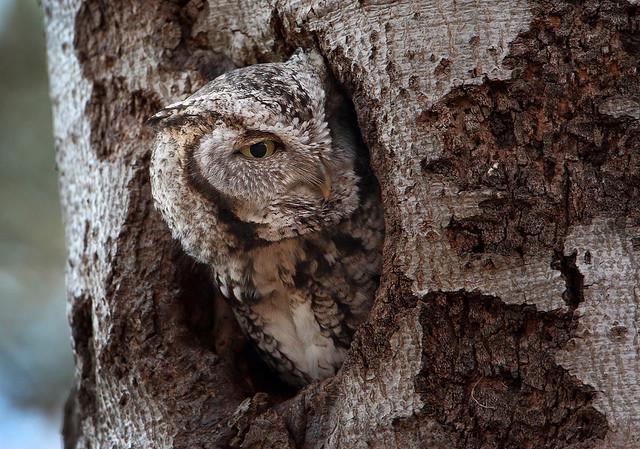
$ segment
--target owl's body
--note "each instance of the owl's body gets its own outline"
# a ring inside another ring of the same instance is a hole
[[[243,331],[255,344],[265,360],[288,384],[301,385],[333,375],[343,362],[355,328],[368,314],[378,280],[384,229],[378,187],[368,168],[368,160],[355,129],[347,101],[334,89],[319,55],[299,52],[285,63],[256,65],[223,74],[184,101],[170,106],[155,116],[159,131],[151,168],[153,195],[157,206],[175,236],[191,256],[208,265],[221,293],[226,297]]]

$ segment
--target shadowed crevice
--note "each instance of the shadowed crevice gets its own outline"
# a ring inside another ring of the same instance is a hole
[[[551,266],[552,268],[560,271],[567,287],[563,294],[563,298],[570,311],[574,311],[584,299],[584,275],[581,274],[576,264],[577,254],[577,250],[569,255],[565,255],[561,252],[556,251]]]

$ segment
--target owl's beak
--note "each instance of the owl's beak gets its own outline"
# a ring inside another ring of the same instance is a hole
[[[326,201],[331,197],[332,181],[331,175],[329,171],[324,162],[321,162],[319,169],[321,176],[322,182],[318,186],[319,190],[325,201]]]

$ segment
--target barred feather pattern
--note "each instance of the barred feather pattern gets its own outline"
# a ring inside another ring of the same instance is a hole
[[[380,275],[384,224],[378,185],[369,168],[367,152],[361,141],[350,104],[337,89],[320,55],[312,51],[298,50],[288,62],[256,65],[223,74],[183,101],[168,106],[151,119],[158,131],[151,163],[152,194],[157,207],[174,236],[191,256],[210,267],[217,288],[229,303],[240,326],[267,363],[285,381],[296,387],[334,375],[345,359],[353,335],[370,311]],[[263,160],[250,160],[237,154],[239,145],[264,137],[278,141],[283,150]]]

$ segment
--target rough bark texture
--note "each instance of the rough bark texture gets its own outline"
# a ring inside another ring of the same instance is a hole
[[[640,446],[639,251],[640,247],[640,12],[635,1],[431,0],[418,1],[244,0],[238,1],[44,0],[59,169],[69,251],[69,311],[77,369],[77,391],[67,406],[66,447],[241,448],[630,448]],[[223,307],[216,308],[203,272],[182,254],[151,204],[148,171],[151,134],[142,123],[157,108],[186,96],[214,76],[236,66],[285,59],[296,46],[317,47],[354,102],[384,199],[387,234],[384,273],[371,317],[357,334],[348,360],[335,378],[294,393],[276,385],[240,340]],[[217,351],[217,341],[236,340],[235,356]]]

